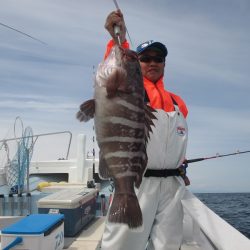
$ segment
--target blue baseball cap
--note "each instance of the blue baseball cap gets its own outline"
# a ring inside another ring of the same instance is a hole
[[[166,57],[168,53],[168,51],[165,45],[159,42],[156,42],[152,40],[148,40],[150,41],[147,41],[139,45],[136,49],[136,51],[138,55],[142,53],[146,50],[149,49],[153,49],[158,51],[163,54],[164,57]]]

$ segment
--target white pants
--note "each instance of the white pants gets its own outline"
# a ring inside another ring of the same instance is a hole
[[[126,224],[117,224],[106,221],[105,229],[103,236],[101,250],[145,250],[148,242],[147,250],[179,250],[182,241],[183,217],[183,212],[181,202],[185,189],[182,179],[179,177],[170,177],[164,178],[150,177],[148,178],[144,178],[139,190],[136,190],[143,216],[143,226],[137,229],[130,230]]]

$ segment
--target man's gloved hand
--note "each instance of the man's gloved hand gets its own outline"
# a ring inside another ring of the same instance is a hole
[[[109,15],[108,15],[106,20],[105,27],[108,31],[115,42],[118,44],[118,39],[114,32],[114,26],[117,25],[120,29],[120,40],[122,44],[126,39],[126,28],[124,20],[123,15],[120,10],[119,10],[111,12]]]

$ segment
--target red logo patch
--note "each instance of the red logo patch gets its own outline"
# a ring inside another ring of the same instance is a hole
[[[184,136],[186,133],[186,129],[183,127],[178,126],[177,129],[177,134],[181,136]]]

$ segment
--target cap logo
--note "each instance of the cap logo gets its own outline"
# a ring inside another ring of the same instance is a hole
[[[153,43],[153,40],[150,40],[146,42],[141,45],[141,49],[142,48],[146,47]]]
[[[137,54],[139,54],[146,50],[149,46],[149,48],[153,45],[154,45],[153,47],[158,49],[159,50],[160,50],[164,57],[166,57],[168,53],[167,49],[164,44],[160,43],[161,42],[156,42],[153,40],[149,40],[139,45],[136,49]]]
[[[148,43],[145,43],[141,45],[141,48],[147,47],[148,45]]]

